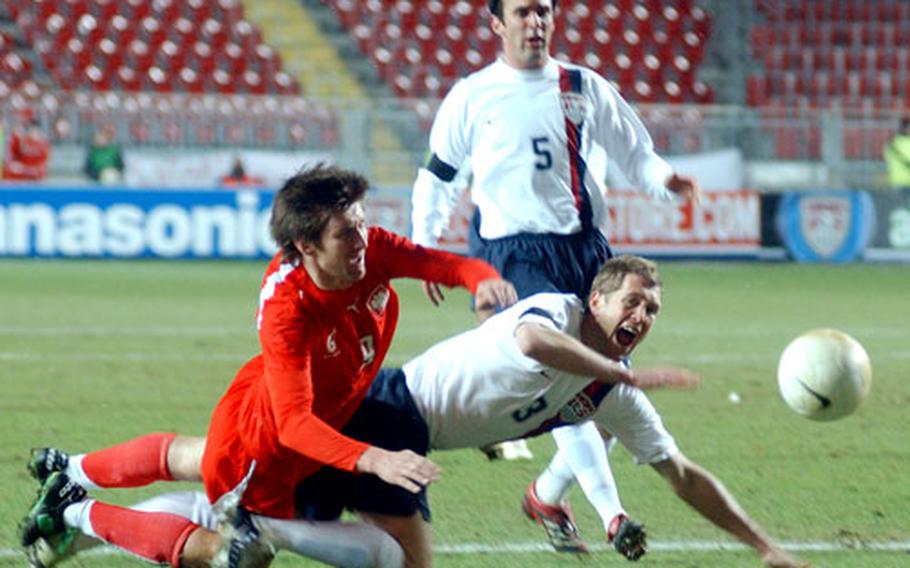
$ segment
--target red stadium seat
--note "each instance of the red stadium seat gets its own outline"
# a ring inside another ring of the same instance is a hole
[[[176,75],[176,90],[191,93],[203,93],[205,90],[205,86],[200,76],[193,70],[187,67],[184,67],[179,69]]]

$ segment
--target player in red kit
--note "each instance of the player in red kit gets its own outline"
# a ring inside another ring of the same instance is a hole
[[[362,203],[368,184],[362,176],[336,168],[320,166],[293,176],[275,196],[270,229],[281,250],[268,266],[261,288],[257,318],[262,353],[245,364],[213,412],[202,462],[202,477],[211,502],[237,493],[241,512],[286,519],[295,517],[295,486],[327,465],[339,471],[374,475],[386,483],[417,494],[440,474],[435,464],[406,447],[390,450],[358,441],[340,432],[364,401],[390,345],[398,317],[398,299],[390,284],[391,278],[408,277],[467,287],[479,305],[507,305],[515,301],[515,289],[485,262],[421,247],[382,229],[367,227]],[[44,489],[21,529],[24,546],[72,527],[151,560],[185,566],[206,565],[214,553],[215,534],[180,516],[123,509],[86,499],[78,477],[55,471],[46,478]],[[397,517],[385,522],[381,507],[368,518],[396,537]],[[164,464],[158,473],[133,474],[144,481],[173,478]],[[167,448],[163,446],[161,464],[167,463]],[[312,492],[330,491],[316,484]],[[389,425],[375,424],[378,433]],[[344,504],[360,511],[357,502]],[[134,550],[139,539],[144,541],[140,550]]]

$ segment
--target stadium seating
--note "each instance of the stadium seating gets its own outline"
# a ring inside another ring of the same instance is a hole
[[[554,41],[557,58],[591,66],[615,82],[629,99],[638,102],[682,102],[709,103],[714,101],[713,89],[697,79],[697,69],[704,57],[704,45],[711,32],[712,20],[710,14],[689,0],[670,2],[662,0],[573,0],[561,1]],[[440,96],[459,77],[478,69],[493,60],[501,42],[490,30],[484,0],[325,0],[333,9],[342,25],[352,36],[364,55],[373,61],[382,77],[400,97]]]
[[[910,11],[910,3],[902,0],[841,0],[834,2],[823,0],[755,0],[755,9],[764,21],[753,28],[750,39],[753,54],[762,64],[763,70],[749,75],[746,87],[746,102],[752,106],[824,108],[839,108],[846,112],[880,109],[899,110],[910,106]],[[821,150],[817,135],[801,130],[798,125],[779,124],[767,129],[777,142],[777,156],[783,158],[807,157],[818,160]],[[844,154],[847,159],[880,159],[880,150],[894,129],[846,127],[843,132]]]
[[[260,34],[244,17],[241,0],[7,0],[7,12],[21,30],[26,42],[36,52],[57,86],[66,90],[83,89],[102,91],[112,89],[199,93],[209,91],[225,93],[274,94],[300,94],[300,83],[281,72],[281,62],[276,53],[263,43]],[[14,86],[32,77],[31,61],[9,48],[12,39],[4,35],[0,41],[0,71],[7,86]],[[215,79],[217,69],[232,75],[229,81]]]

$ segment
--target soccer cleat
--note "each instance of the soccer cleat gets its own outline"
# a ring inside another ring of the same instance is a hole
[[[26,554],[29,568],[49,568],[72,557],[79,552],[100,545],[101,541],[87,536],[74,528],[67,528],[64,532],[50,536],[38,538],[33,544],[27,547]]]
[[[631,520],[628,516],[621,514],[615,517],[611,522],[609,531],[607,537],[608,542],[612,543],[616,551],[630,561],[637,561],[647,552],[646,533],[644,526]]]
[[[530,460],[534,457],[525,440],[521,439],[516,439],[487,445],[480,448],[490,461],[503,460],[518,460],[523,459]]]
[[[37,480],[43,485],[49,476],[55,472],[65,472],[69,459],[69,454],[55,448],[32,448],[31,455],[27,468],[31,476]]]
[[[522,502],[522,510],[528,518],[542,525],[545,529],[550,543],[557,552],[587,554],[590,550],[580,537],[570,508],[567,502],[563,501],[557,506],[542,503],[537,496],[533,480],[527,489]]]
[[[43,485],[33,506],[20,525],[20,539],[23,546],[27,547],[33,545],[40,537],[48,537],[64,533],[66,529],[63,518],[63,512],[68,506],[82,501],[86,496],[86,490],[80,485],[61,472],[52,472]]]
[[[221,536],[221,545],[211,564],[212,568],[265,568],[270,564],[276,553],[274,546],[263,539],[250,514],[244,509],[239,506],[229,512],[229,519],[220,523],[218,530]]]

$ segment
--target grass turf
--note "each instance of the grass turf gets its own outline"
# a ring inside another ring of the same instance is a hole
[[[910,461],[907,372],[910,368],[908,269],[897,265],[806,266],[787,264],[709,264],[663,263],[664,309],[651,335],[635,355],[635,365],[677,364],[702,372],[705,384],[695,392],[656,392],[651,396],[686,455],[716,473],[755,519],[784,542],[838,543],[858,549],[798,553],[820,567],[885,567],[910,565],[907,550],[884,552],[862,549],[863,543],[910,542],[910,486],[906,469]],[[0,503],[0,565],[22,565],[16,554],[16,525],[33,498],[35,487],[23,468],[30,446],[52,444],[68,450],[96,449],[148,431],[204,432],[211,409],[243,361],[257,350],[253,319],[263,263],[139,261],[141,262],[2,260],[0,264],[0,493],[6,497]],[[434,453],[444,470],[443,480],[431,489],[435,544],[448,549],[469,543],[490,545],[542,543],[543,531],[520,516],[518,502],[526,484],[545,464],[554,446],[547,436],[531,441],[535,461],[488,463],[477,450]],[[804,330],[821,326],[843,329],[865,344],[874,366],[871,396],[855,415],[836,423],[815,423],[798,417],[785,407],[776,393],[775,371],[778,354],[790,339]],[[620,446],[610,457],[626,508],[647,525],[654,543],[733,542],[677,500],[653,471],[634,464]],[[466,294],[453,290],[442,308],[431,308],[414,282],[396,282],[403,305],[398,335],[386,363],[398,365],[435,341],[473,325]],[[592,564],[622,565],[623,559],[605,550],[589,561],[540,552],[440,553],[436,560],[439,567]],[[676,567],[760,566],[751,551],[653,550],[640,565]],[[603,528],[577,489],[572,497],[581,530],[591,543],[600,542]],[[123,504],[167,488],[100,492],[99,497]],[[72,562],[84,566],[125,566],[141,564],[124,556],[101,556]],[[276,566],[303,566],[311,563],[283,554]],[[739,404],[730,403],[730,392],[739,394]]]

